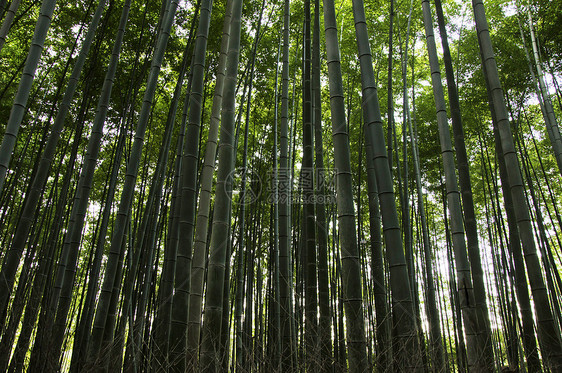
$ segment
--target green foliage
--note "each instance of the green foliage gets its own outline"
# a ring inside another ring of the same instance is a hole
[[[486,8],[501,81],[509,107],[513,129],[527,149],[525,161],[534,170],[533,178],[540,195],[540,201],[555,253],[559,253],[560,220],[555,216],[562,199],[562,183],[535,94],[519,29],[518,18],[522,23],[529,47],[526,7],[530,7],[549,84],[560,77],[562,64],[562,0],[536,0],[530,4],[520,4],[519,14],[513,2],[487,0]],[[403,88],[402,61],[406,38],[409,37],[407,87],[420,156],[423,189],[434,242],[440,246],[434,257],[444,256],[446,237],[442,199],[443,184],[440,148],[421,10],[418,2],[413,1],[410,36],[406,35],[410,1],[396,1],[393,51],[388,51],[390,1],[372,0],[364,3],[381,110],[385,128],[388,122],[387,87],[388,55],[393,54],[392,82],[398,158],[408,164],[410,207],[417,213],[411,145],[403,157]],[[246,0],[243,7],[240,65],[237,95],[238,141],[236,150],[236,167],[242,164],[244,122],[249,122],[249,167],[262,181],[260,197],[246,211],[249,227],[247,241],[252,244],[261,263],[255,267],[266,277],[269,269],[272,212],[267,199],[273,159],[275,91],[275,75],[278,70],[281,85],[281,64],[276,65],[283,21],[280,3],[266,1],[260,34],[255,34],[262,0]],[[59,0],[12,159],[5,188],[0,198],[0,242],[7,243],[17,221],[37,159],[46,140],[93,11],[97,1]],[[124,176],[159,27],[162,2],[134,0],[112,95],[90,201],[91,208],[79,258],[80,277],[84,282],[74,291],[77,299],[84,291],[98,211],[103,208],[104,189],[111,171],[114,150],[121,129],[126,137],[125,155],[119,167],[118,193],[123,186]],[[490,111],[477,38],[470,6],[467,2],[448,0],[444,4],[459,94],[478,222],[485,249],[498,244],[487,230],[486,212],[491,210],[491,192],[500,192]],[[76,184],[110,55],[123,4],[123,0],[111,0],[108,5],[79,83],[45,189],[44,204],[38,208],[37,240],[47,236],[53,218],[52,211],[62,184],[62,176],[70,164],[69,150],[79,129],[77,162],[72,171],[72,185]],[[197,0],[180,3],[159,79],[143,150],[141,175],[134,198],[135,207],[127,247],[134,241],[162,144],[165,125],[184,53],[197,27]],[[354,203],[362,222],[358,236],[368,238],[368,206],[360,76],[351,0],[338,0],[336,7],[345,100],[350,142]],[[23,0],[0,55],[0,135],[4,133],[39,11],[40,1]],[[297,194],[302,158],[302,57],[303,1],[291,1],[290,45],[289,122],[292,127],[294,151],[294,177],[293,192]],[[207,50],[200,147],[199,171],[206,147],[226,0],[214,0]],[[334,158],[324,34],[321,25],[322,126],[325,168],[334,167]],[[167,168],[164,196],[171,190],[176,145],[185,97],[189,94],[187,82],[181,94]],[[156,243],[159,254],[155,277],[160,276],[169,215],[169,200],[165,200]],[[247,93],[242,97],[253,57],[255,62],[251,107],[246,119]],[[445,340],[452,360],[458,353],[450,336]],[[294,231],[299,232],[298,220],[299,207],[293,207]],[[395,196],[398,203],[398,168],[394,165]],[[558,119],[562,113],[557,96],[552,94]],[[449,275],[442,274],[437,281],[441,287],[449,280]],[[256,37],[260,37],[255,56],[251,52]],[[331,227],[330,241],[337,236],[336,227]],[[369,258],[367,245],[361,245],[364,257]],[[414,240],[421,235],[418,227],[414,227]],[[300,236],[296,232],[292,242],[297,246]],[[501,344],[507,338],[499,332]]]

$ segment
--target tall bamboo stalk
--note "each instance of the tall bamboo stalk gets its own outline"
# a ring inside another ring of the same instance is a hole
[[[394,323],[396,332],[397,354],[395,358],[396,369],[419,369],[421,362],[419,352],[416,346],[417,334],[414,309],[405,257],[393,188],[392,178],[385,147],[384,135],[379,105],[365,16],[363,0],[353,0],[353,6],[355,27],[362,81],[363,108],[366,131],[372,145],[376,174],[376,178],[381,208],[384,234],[387,246],[386,252],[390,270],[390,283],[393,307]]]
[[[473,0],[472,2],[482,62],[482,66],[485,77],[493,119],[498,128],[501,144],[501,148],[504,156],[511,193],[513,197],[515,213],[529,278],[536,310],[538,335],[549,367],[555,370],[562,367],[562,345],[559,334],[555,325],[546,287],[542,278],[540,265],[536,251],[529,211],[524,193],[524,188],[521,173],[513,139],[502,87],[499,78],[483,2],[482,0]]]
[[[2,192],[7,172],[16,141],[20,126],[23,120],[32,86],[39,61],[42,53],[45,40],[50,26],[53,13],[56,4],[56,0],[44,0],[42,3],[39,16],[36,24],[33,37],[23,70],[22,75],[6,127],[0,148],[0,192]],[[5,289],[5,281],[1,281],[0,294],[3,300],[5,293],[9,293],[11,289]]]
[[[290,253],[291,249],[290,192],[289,146],[289,46],[290,0],[285,0],[283,7],[283,31],[281,109],[279,140],[280,145],[279,160],[279,244],[280,307],[281,339],[282,344],[281,353],[281,371],[289,371],[293,369],[292,363],[295,350],[291,325],[292,307],[292,294],[291,258]]]
[[[351,172],[349,137],[346,122],[342,78],[334,2],[329,0],[324,0],[324,17],[327,59],[330,83],[330,102],[334,148],[334,157],[336,172],[336,176],[338,223],[342,256],[342,296],[346,314],[347,332],[347,343],[350,370],[356,372],[365,372],[369,369],[366,352],[365,327],[362,302],[361,279],[361,270],[359,256],[359,250],[356,233]]]
[[[230,31],[230,39],[226,66],[225,85],[223,91],[220,137],[220,142],[218,152],[218,162],[217,179],[213,217],[213,227],[211,235],[211,245],[209,251],[208,283],[205,301],[205,317],[203,323],[200,365],[203,372],[215,372],[220,365],[222,356],[220,355],[222,315],[227,309],[223,303],[223,297],[225,278],[226,255],[229,235],[232,187],[232,173],[234,166],[234,150],[233,146],[235,142],[234,129],[236,89],[240,46],[242,0],[234,0],[233,4]]]
[[[125,250],[124,240],[126,227],[130,216],[132,202],[146,130],[155,93],[157,81],[178,3],[177,0],[171,0],[171,4],[164,18],[163,26],[158,38],[157,45],[155,49],[142,106],[128,163],[125,181],[122,191],[118,214],[115,222],[104,280],[95,318],[89,354],[89,360],[94,361],[100,358],[104,359],[103,355],[108,351],[101,351],[103,334],[113,335],[115,324],[110,321],[106,324],[107,316],[115,313],[116,302],[112,302],[112,296],[117,298],[120,287],[120,281],[114,290],[114,286],[120,266],[119,261]]]
[[[440,70],[433,30],[433,22],[428,0],[423,0],[422,5],[427,45],[432,79],[432,83],[441,148],[441,153],[445,178],[445,185],[447,196],[447,204],[450,216],[451,231],[457,275],[458,287],[458,293],[463,319],[466,337],[468,361],[468,369],[472,371],[491,371],[492,367],[488,365],[487,359],[482,359],[484,348],[478,337],[484,327],[480,324],[475,303],[470,264],[468,256],[464,234],[463,220],[460,197],[456,176],[454,156],[445,103]]]

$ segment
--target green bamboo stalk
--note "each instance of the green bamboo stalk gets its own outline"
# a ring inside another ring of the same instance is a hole
[[[13,0],[10,4],[5,17],[0,28],[0,53],[6,41],[7,35],[11,27],[16,13],[21,2],[21,0]]]
[[[216,76],[215,90],[212,107],[207,142],[200,179],[200,189],[191,267],[191,285],[189,297],[187,340],[187,359],[186,364],[189,369],[196,369],[197,365],[200,337],[203,285],[206,257],[207,241],[212,190],[213,174],[215,166],[217,142],[220,120],[220,110],[222,105],[224,81],[230,31],[230,23],[233,1],[228,0],[224,17],[219,60]]]
[[[209,0],[203,0],[200,7],[199,23],[194,48],[191,89],[189,97],[189,110],[187,120],[186,137],[182,158],[182,170],[179,227],[179,238],[176,265],[175,292],[173,301],[170,338],[171,360],[178,363],[173,368],[181,371],[185,370],[186,359],[177,357],[185,352],[187,340],[188,309],[189,303],[189,294],[191,275],[191,255],[195,222],[197,178],[199,151],[199,143],[202,109],[202,101],[204,86],[205,62],[208,34],[213,2]]]
[[[421,223],[422,237],[423,243],[422,247],[425,265],[426,295],[427,300],[426,305],[429,322],[430,353],[435,371],[439,372],[445,370],[445,359],[441,334],[440,319],[437,307],[433,262],[430,238],[424,200],[424,194],[422,188],[421,171],[418,146],[419,139],[416,137],[413,129],[411,117],[408,114],[408,126],[412,147],[413,160],[418,204],[418,212]],[[406,99],[405,110],[409,112],[408,100]],[[404,96],[408,97],[405,91]]]
[[[369,369],[366,352],[365,330],[361,289],[361,273],[358,244],[356,238],[355,215],[353,199],[350,154],[349,135],[346,128],[346,122],[341,70],[334,2],[329,0],[324,0],[324,17],[327,59],[330,82],[330,104],[332,119],[332,128],[334,147],[334,157],[337,176],[336,182],[339,237],[341,248],[342,271],[341,275],[342,285],[342,295],[346,314],[348,355],[350,370],[354,372],[365,372]]]
[[[292,306],[291,285],[292,281],[290,252],[291,248],[291,222],[289,217],[290,211],[290,193],[289,142],[288,134],[289,130],[289,47],[290,0],[285,0],[283,7],[283,31],[281,106],[281,113],[279,133],[279,143],[280,147],[279,156],[279,247],[280,306],[281,312],[280,318],[281,328],[281,371],[291,371],[293,367],[292,362],[295,350],[291,325]]]
[[[532,49],[535,62],[535,66],[537,73],[537,78],[543,103],[547,118],[545,122],[547,129],[547,131],[559,170],[562,174],[562,138],[560,133],[558,121],[555,113],[553,107],[547,87],[545,83],[543,70],[541,64],[535,33],[533,25],[533,21],[530,8],[527,9],[527,10]]]
[[[50,25],[53,12],[56,4],[56,0],[44,0],[41,6],[40,13],[35,27],[34,34],[28,54],[24,65],[23,72],[6,127],[0,148],[0,193],[3,189],[4,183],[11,158],[16,142],[19,129],[26,111],[27,103],[35,76],[36,70],[41,56],[45,41]],[[6,291],[4,287],[5,281],[3,280],[0,288],[2,300]],[[10,289],[6,290],[9,294]]]
[[[394,359],[397,365],[395,369],[419,369],[421,362],[419,352],[416,346],[417,335],[414,308],[410,287],[395,199],[391,173],[385,147],[384,133],[382,124],[368,35],[363,0],[353,0],[354,20],[362,80],[362,89],[364,120],[367,134],[370,138],[373,151],[373,160],[375,164],[376,179],[381,207],[384,234],[387,246],[386,252],[390,270],[390,283],[393,306],[394,320],[396,332],[397,354]]]
[[[482,358],[485,349],[478,337],[485,328],[479,322],[474,296],[474,290],[472,286],[472,276],[464,234],[463,219],[461,207],[460,194],[456,177],[456,169],[449,127],[439,64],[433,30],[433,22],[428,0],[422,0],[422,5],[427,45],[432,79],[432,83],[441,148],[441,152],[445,178],[445,185],[447,196],[447,204],[450,216],[451,231],[458,284],[458,293],[465,330],[469,371],[490,371],[494,369],[489,365],[491,361]]]
[[[230,39],[227,59],[221,118],[220,141],[218,152],[218,166],[212,229],[209,264],[207,277],[208,281],[205,303],[205,318],[203,322],[203,337],[201,346],[200,367],[203,372],[214,372],[218,369],[222,358],[219,354],[222,319],[222,315],[227,309],[223,303],[223,297],[228,235],[230,224],[230,218],[232,187],[232,173],[234,165],[234,152],[233,145],[235,141],[234,134],[235,101],[236,97],[235,92],[237,81],[240,46],[242,0],[235,0],[233,6],[230,30]]]
[[[0,277],[4,279],[0,285],[0,313],[3,313],[7,305],[8,298],[13,286],[14,278],[23,250],[28,239],[31,226],[35,219],[33,218],[51,168],[51,165],[65,120],[68,114],[77,85],[87,56],[94,39],[95,34],[105,6],[105,0],[101,0],[93,16],[79,54],[74,65],[64,96],[58,111],[48,140],[43,151],[37,171],[33,176],[31,183],[30,192],[23,209],[21,218],[2,267]],[[2,181],[0,181],[0,191],[1,187]],[[0,165],[0,175],[2,170]]]
[[[554,370],[562,368],[562,344],[554,322],[547,291],[541,273],[541,269],[537,254],[527,202],[525,198],[523,182],[513,139],[502,87],[499,78],[483,2],[482,0],[473,0],[472,2],[482,61],[493,119],[498,128],[501,144],[501,148],[504,156],[510,188],[514,203],[514,208],[528,274],[536,310],[538,334],[548,366]]]
[[[94,361],[99,358],[104,329],[109,335],[113,334],[114,326],[112,322],[106,324],[107,316],[115,312],[110,305],[114,290],[119,291],[120,286],[113,290],[113,287],[119,267],[118,259],[124,250],[123,239],[130,214],[134,189],[136,182],[145,133],[147,127],[159,73],[170,33],[177,5],[177,0],[172,0],[167,14],[155,49],[139,119],[127,167],[127,171],[118,212],[115,222],[104,280],[95,318],[89,354],[89,360]]]

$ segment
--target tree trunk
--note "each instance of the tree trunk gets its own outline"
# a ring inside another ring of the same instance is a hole
[[[164,18],[164,24],[155,49],[142,107],[131,152],[127,166],[127,172],[120,200],[119,208],[114,227],[104,280],[97,309],[92,332],[92,342],[89,354],[89,360],[93,362],[99,358],[103,358],[100,353],[106,354],[106,351],[101,351],[103,334],[113,335],[114,327],[114,322],[106,323],[108,316],[115,313],[111,299],[119,294],[113,294],[115,290],[120,291],[120,284],[114,290],[114,285],[119,268],[119,258],[125,250],[124,243],[125,231],[130,215],[132,202],[139,166],[145,134],[149,119],[149,115],[155,92],[157,80],[177,6],[177,0],[171,0],[170,8]]]
[[[416,346],[417,333],[413,303],[409,283],[409,279],[399,225],[390,169],[385,148],[383,127],[380,112],[367,30],[364,8],[362,0],[354,0],[353,4],[356,35],[360,65],[362,74],[362,90],[364,117],[366,129],[373,149],[373,160],[375,164],[377,186],[381,205],[384,234],[387,246],[386,252],[390,270],[390,279],[396,334],[397,352],[399,356],[395,356],[396,369],[412,369],[417,370],[421,364],[419,352]]]
[[[484,73],[489,94],[490,106],[493,119],[497,125],[501,141],[501,146],[505,161],[510,188],[514,203],[514,208],[525,258],[526,265],[536,310],[538,335],[544,350],[544,355],[550,368],[556,370],[562,368],[562,346],[557,328],[554,322],[547,291],[542,276],[533,235],[529,211],[525,197],[521,172],[515,149],[502,87],[500,82],[490,37],[488,25],[482,0],[472,0]]]
[[[482,359],[484,349],[478,337],[484,327],[480,325],[474,298],[474,292],[464,233],[462,210],[455,169],[455,163],[447,116],[439,64],[433,31],[433,23],[428,0],[423,0],[422,4],[428,53],[430,65],[437,120],[438,124],[442,158],[445,178],[445,184],[447,196],[447,204],[450,216],[451,231],[457,275],[458,291],[459,300],[465,329],[469,371],[490,371],[494,369],[488,365],[487,359]]]
[[[347,331],[347,340],[350,370],[354,372],[368,372],[368,364],[366,352],[365,330],[361,289],[361,270],[359,258],[359,247],[356,239],[355,218],[351,173],[349,135],[346,126],[342,78],[339,53],[334,2],[329,0],[324,0],[324,16],[328,67],[330,83],[330,101],[334,147],[334,156],[336,173],[338,224],[342,254],[342,295],[346,313]]]
[[[218,167],[210,251],[209,265],[207,278],[208,282],[205,303],[205,318],[203,322],[203,334],[201,347],[200,368],[205,372],[214,372],[221,366],[220,345],[222,313],[227,312],[223,301],[223,297],[228,236],[230,224],[230,218],[233,170],[234,164],[234,125],[236,90],[240,45],[242,0],[234,0],[231,23],[229,47],[226,66],[225,84],[223,92],[223,101],[221,119],[220,142],[218,153]]]

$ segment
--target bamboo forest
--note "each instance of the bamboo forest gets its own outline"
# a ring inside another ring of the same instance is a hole
[[[562,372],[562,139],[558,121],[562,116],[562,0],[0,0],[0,371],[13,372],[479,372]]]

